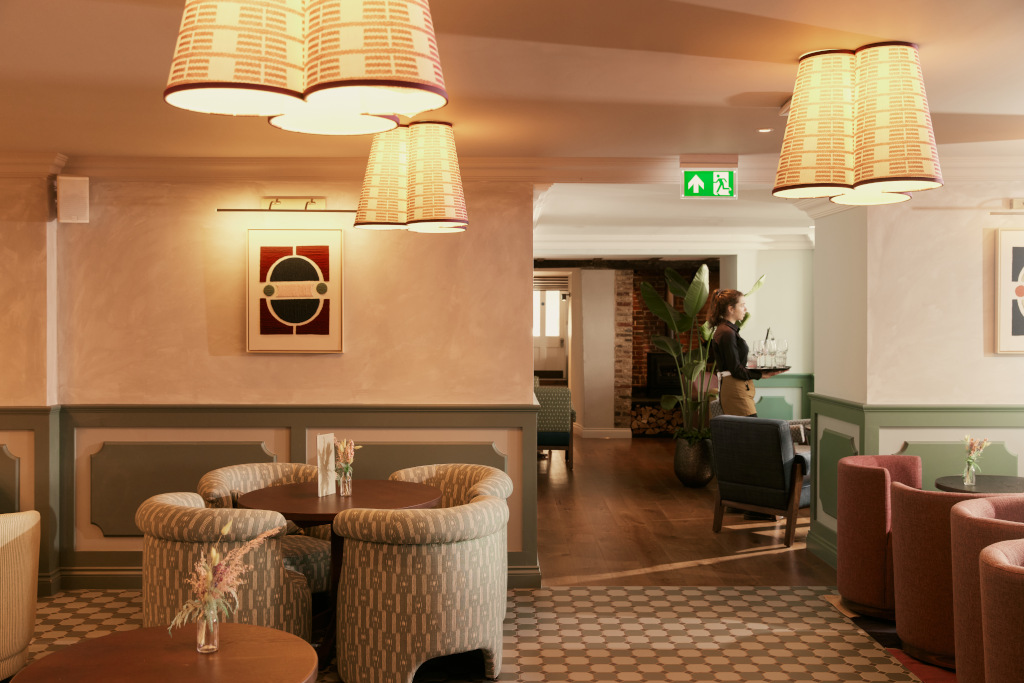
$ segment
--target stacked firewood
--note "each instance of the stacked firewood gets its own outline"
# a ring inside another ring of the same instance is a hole
[[[631,429],[634,435],[652,436],[657,435],[673,435],[678,427],[682,427],[682,416],[680,410],[666,411],[658,405],[652,405],[634,404],[631,410]]]

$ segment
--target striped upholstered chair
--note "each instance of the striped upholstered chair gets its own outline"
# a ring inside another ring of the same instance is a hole
[[[341,512],[334,520],[334,531],[346,539],[338,598],[337,627],[337,658],[340,677],[346,683],[411,683],[418,667],[429,659],[450,654],[482,650],[486,677],[496,678],[501,671],[502,629],[507,604],[507,549],[506,532],[509,515],[506,499],[512,492],[512,482],[504,472],[487,466],[454,464],[417,467],[391,474],[393,480],[418,482],[437,486],[443,491],[440,509],[381,510],[353,509]]]
[[[35,623],[40,539],[40,515],[38,511],[29,511],[0,514],[0,679],[5,679],[17,673],[26,663],[28,656],[28,648],[33,635]]]
[[[197,490],[209,508],[236,508],[237,499],[240,495],[271,486],[314,481],[318,478],[316,465],[300,463],[247,463],[215,469],[209,472],[200,479]],[[303,533],[292,523],[288,521],[288,533],[282,541],[282,550],[286,567],[305,576],[313,593],[324,592],[330,590],[330,525],[323,525],[307,529]]]
[[[143,627],[166,626],[185,602],[192,597],[186,579],[201,556],[214,542],[225,554],[268,530],[278,528],[282,531],[246,554],[245,559],[250,568],[238,593],[238,608],[230,621],[266,626],[290,632],[308,641],[311,636],[311,594],[305,577],[284,567],[281,538],[284,534],[285,519],[274,511],[206,508],[201,497],[194,493],[166,493],[154,496],[143,502],[136,513],[135,522],[144,535],[142,604],[143,610]],[[229,533],[221,537],[221,530],[228,521],[233,522]]]

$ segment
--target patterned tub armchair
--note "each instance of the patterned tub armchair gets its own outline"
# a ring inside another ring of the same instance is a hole
[[[429,659],[450,654],[482,650],[486,677],[496,678],[500,672],[502,651],[502,629],[507,603],[507,525],[509,514],[505,499],[512,493],[512,482],[503,472],[486,466],[452,464],[417,467],[394,473],[390,479],[430,484],[443,490],[440,509],[382,510],[354,509],[341,512],[334,520],[334,532],[345,538],[344,558],[338,594],[337,631],[338,672],[345,683],[411,683],[418,667]]]
[[[28,658],[28,648],[34,632],[36,608],[40,538],[40,515],[38,511],[29,511],[0,514],[0,607],[0,679],[5,679],[17,673],[25,664]]]
[[[247,463],[215,469],[209,472],[200,479],[197,489],[209,508],[236,508],[238,496],[270,486],[316,481],[318,468],[314,465],[301,463]],[[282,540],[282,550],[286,567],[305,576],[313,593],[324,592],[330,590],[330,524],[308,528],[303,534],[293,523],[288,522],[288,534]]]
[[[573,427],[576,417],[576,413],[572,406],[570,389],[564,386],[536,386],[534,390],[539,406],[538,416],[537,437],[538,451],[564,450],[567,468],[571,470],[573,466]]]
[[[268,530],[281,529],[280,533],[246,554],[245,560],[250,569],[245,576],[245,583],[238,593],[238,608],[230,621],[260,625],[287,631],[309,641],[311,636],[311,596],[305,576],[285,568],[281,549],[285,526],[284,516],[274,511],[206,508],[201,497],[194,493],[165,493],[146,499],[136,513],[135,522],[144,535],[142,571],[143,626],[167,626],[185,602],[192,597],[186,579],[201,555],[214,542],[225,554]],[[229,533],[221,537],[221,530],[228,521],[233,522]]]

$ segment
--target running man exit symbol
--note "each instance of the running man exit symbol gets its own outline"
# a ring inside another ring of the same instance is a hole
[[[722,198],[735,199],[737,195],[736,190],[736,169],[725,170],[705,169],[682,169],[681,197]]]

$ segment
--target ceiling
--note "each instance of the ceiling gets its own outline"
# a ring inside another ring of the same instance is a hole
[[[882,39],[918,42],[940,156],[1024,155],[1024,86],[1021,68],[1024,4],[1018,0],[862,0],[846,3],[811,0],[431,0],[432,11],[450,105],[425,117],[453,121],[460,157],[675,157],[688,154],[778,155],[785,120],[777,114],[791,92],[800,54],[828,47],[853,48]],[[59,152],[69,156],[295,157],[366,157],[370,139],[309,136],[277,130],[261,120],[203,115],[173,108],[161,100],[184,0],[3,0],[0,4],[0,152]],[[579,232],[590,226],[599,234],[643,222],[652,231],[735,228],[741,235],[771,234],[769,228],[807,228],[807,219],[786,202],[756,194],[763,185],[728,205],[683,205],[670,186],[550,187],[536,222],[539,235]],[[600,215],[585,207],[601,204]]]

